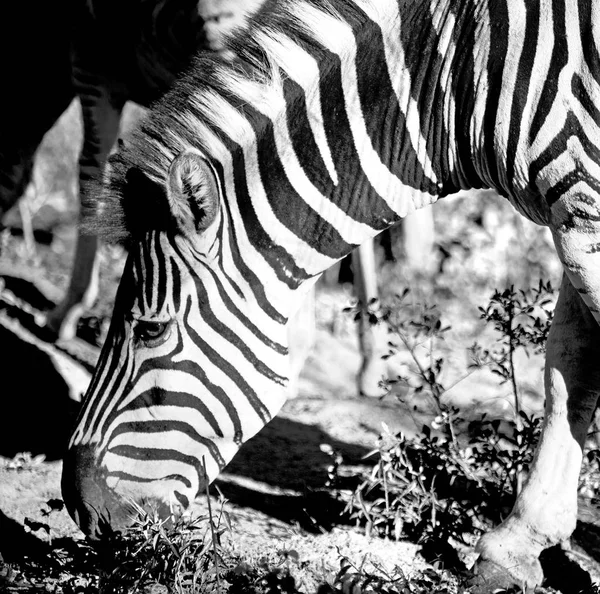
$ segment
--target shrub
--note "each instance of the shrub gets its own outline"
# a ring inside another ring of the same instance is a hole
[[[340,494],[346,501],[346,513],[370,533],[397,539],[406,537],[419,542],[447,543],[450,537],[468,544],[483,531],[502,520],[510,510],[533,458],[533,452],[541,430],[541,419],[526,414],[521,407],[521,391],[515,367],[515,354],[520,348],[529,355],[543,350],[552,318],[554,295],[551,285],[540,281],[536,288],[520,292],[511,287],[501,292],[495,291],[486,307],[480,308],[481,318],[496,332],[497,340],[488,348],[476,343],[468,349],[471,369],[488,368],[502,383],[510,384],[514,405],[514,416],[509,419],[489,419],[485,415],[466,424],[456,409],[447,404],[442,376],[445,359],[439,347],[450,328],[443,323],[436,306],[408,303],[406,290],[382,307],[371,307],[368,314],[371,323],[385,322],[389,329],[390,356],[403,347],[411,358],[406,373],[386,382],[388,390],[398,396],[400,386],[412,396],[428,399],[434,403],[436,418],[415,437],[390,432],[386,426],[372,454],[378,459],[353,494]],[[588,472],[583,474],[588,490],[594,483],[594,470],[589,467],[598,459],[594,452],[587,457]]]

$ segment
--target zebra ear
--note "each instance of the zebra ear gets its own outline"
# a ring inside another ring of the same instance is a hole
[[[215,172],[207,160],[200,154],[194,151],[185,150],[174,159],[169,169],[167,184],[167,193],[171,214],[182,232],[200,232],[206,229],[216,218],[219,206],[219,191]]]

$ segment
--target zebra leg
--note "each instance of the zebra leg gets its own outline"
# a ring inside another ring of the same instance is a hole
[[[436,258],[434,253],[435,241],[435,233],[433,215],[433,205],[429,205],[415,211],[401,221],[403,241],[403,251],[407,268],[414,274],[429,277],[433,275],[437,265]]]
[[[32,218],[32,213],[31,206],[36,197],[35,183],[33,179],[27,187],[25,192],[22,196],[18,203],[18,205],[21,221],[26,254],[28,258],[34,257],[36,253],[34,233]]]
[[[35,155],[45,135],[52,127],[64,111],[68,108],[73,96],[72,88],[65,88],[53,89],[55,95],[36,105],[32,105],[23,98],[25,105],[30,108],[28,112],[22,107],[15,105],[14,109],[7,110],[0,119],[0,219],[11,209],[28,188],[32,178],[35,161]],[[8,130],[5,119],[15,120]]]
[[[538,557],[542,550],[567,539],[575,528],[577,513],[577,487],[584,443],[600,391],[600,327],[566,274],[562,283],[551,331],[548,339],[545,376],[546,392],[545,419],[537,452],[528,477],[510,515],[502,524],[480,539],[477,549],[481,556],[476,569],[476,581],[482,593],[515,584],[531,587],[541,584],[543,576]]]
[[[359,394],[374,397],[382,396],[385,392],[380,386],[381,380],[387,378],[387,367],[382,357],[387,353],[386,327],[382,324],[370,324],[368,309],[373,300],[378,298],[377,278],[373,240],[369,240],[357,248],[353,253],[354,283],[362,311],[358,327],[358,335],[359,347],[362,358],[362,363],[357,377]]]
[[[32,178],[34,163],[34,156],[41,139],[40,137],[35,145],[30,146],[23,150],[9,154],[4,150],[4,146],[0,146],[0,222],[3,217],[15,204],[28,188]]]
[[[79,162],[80,224],[84,218],[94,212],[94,205],[88,189],[90,182],[97,178],[117,138],[124,100],[110,93],[102,83],[94,87],[87,82],[88,92],[80,92],[83,122],[84,137]],[[98,238],[82,230],[80,225],[69,287],[62,301],[46,315],[45,325],[59,339],[72,339],[75,335],[80,316],[95,302],[98,291]]]
[[[290,377],[288,387],[288,398],[295,398],[298,394],[299,382],[299,378],[305,363],[314,344],[316,331],[315,304],[315,287],[312,286],[300,308],[290,320],[288,324],[288,336],[290,367]]]

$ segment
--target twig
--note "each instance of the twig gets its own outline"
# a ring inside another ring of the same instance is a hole
[[[206,492],[208,509],[209,521],[213,546],[216,579],[217,583],[217,592],[222,592],[221,588],[219,570],[217,543],[213,520],[211,503],[209,491],[209,485],[208,476],[205,463],[205,457],[202,455],[202,463],[206,485]]]

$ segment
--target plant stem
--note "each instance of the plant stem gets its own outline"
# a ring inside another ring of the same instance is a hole
[[[509,318],[508,323],[509,353],[510,376],[514,400],[515,421],[516,431],[521,435],[523,428],[523,421],[521,415],[521,410],[519,393],[516,379],[514,354],[515,356],[515,341],[513,323],[515,318],[514,309],[514,303],[511,299],[508,311]],[[522,478],[517,469],[513,484],[513,492],[515,497],[520,493],[522,486]]]
[[[202,458],[202,463],[204,474],[206,481],[206,492],[208,509],[209,521],[213,546],[215,569],[215,573],[217,584],[217,592],[221,593],[221,588],[219,570],[217,543],[213,520],[211,502],[209,492],[209,485],[204,456]]]

